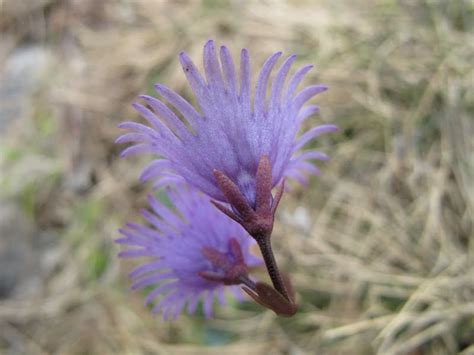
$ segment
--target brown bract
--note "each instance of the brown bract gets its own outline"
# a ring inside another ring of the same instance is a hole
[[[259,161],[256,176],[256,193],[255,208],[253,208],[235,183],[223,173],[217,170],[213,172],[217,183],[221,191],[234,211],[216,201],[211,201],[218,209],[241,225],[256,241],[262,254],[269,275],[272,281],[274,288],[264,283],[257,282],[254,290],[244,287],[244,291],[248,293],[256,302],[280,315],[292,316],[297,311],[293,296],[288,292],[289,279],[283,280],[278,268],[272,249],[270,240],[273,227],[275,213],[283,193],[284,187],[284,180],[278,186],[274,197],[272,194],[272,175],[270,162],[267,156],[263,155]]]
[[[298,308],[296,303],[294,294],[290,280],[286,274],[282,274],[284,285],[288,295],[289,299],[285,297],[268,284],[261,282],[257,282],[254,291],[247,287],[242,288],[247,294],[259,304],[274,311],[277,315],[289,317],[293,316],[297,311]]]
[[[221,273],[209,271],[204,271],[197,273],[202,277],[210,281],[221,282],[226,285],[234,285],[242,283],[242,278],[248,278],[248,268],[245,263],[241,247],[236,239],[232,238],[229,242],[229,248],[234,258],[234,262],[230,262],[228,256],[212,248],[203,248],[202,252],[206,259],[208,259],[214,266],[222,271]]]

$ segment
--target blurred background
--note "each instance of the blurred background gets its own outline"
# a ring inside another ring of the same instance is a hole
[[[0,354],[474,354],[474,177],[473,2],[468,0],[438,1],[223,0],[181,1],[149,0],[0,0]],[[341,130],[315,143],[333,159],[320,165],[321,177],[312,179],[308,189],[295,186],[281,203],[273,237],[275,252],[281,267],[291,274],[301,309],[292,319],[281,318],[249,301],[216,309],[216,317],[207,321],[201,313],[170,323],[152,316],[143,305],[143,293],[130,291],[126,274],[134,263],[117,260],[116,229],[127,221],[139,221],[139,208],[144,207],[148,187],[137,183],[139,172],[150,157],[118,159],[120,148],[112,143],[120,132],[115,126],[125,119],[139,119],[130,106],[138,94],[153,93],[153,83],[161,82],[193,100],[176,56],[183,49],[201,66],[202,47],[209,37],[228,46],[235,57],[244,46],[250,50],[254,73],[268,55],[278,50],[298,56],[297,64],[316,64],[305,83],[325,83],[331,90],[317,98],[322,113],[306,121],[307,127],[323,122],[335,122]]]

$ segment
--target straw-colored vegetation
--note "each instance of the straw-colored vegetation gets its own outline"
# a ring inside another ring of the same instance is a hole
[[[14,284],[0,298],[0,352],[8,354],[387,354],[474,354],[474,173],[473,6],[471,1],[328,1],[294,0],[241,1],[221,0],[184,1],[0,0],[1,117],[0,122],[0,250],[2,283],[8,274]],[[209,37],[226,44],[236,56],[242,46],[251,50],[254,73],[266,56],[277,50],[297,54],[299,64],[314,63],[316,68],[307,81],[329,84],[331,90],[318,98],[322,114],[309,120],[308,126],[323,121],[338,123],[340,131],[316,142],[333,160],[320,166],[322,173],[307,189],[295,186],[282,200],[273,239],[278,261],[292,276],[301,310],[291,319],[280,318],[250,302],[218,308],[215,319],[182,316],[173,324],[152,316],[142,304],[143,294],[129,292],[126,273],[133,265],[116,259],[118,247],[113,244],[117,228],[126,221],[137,219],[149,188],[136,182],[144,158],[120,160],[113,141],[119,133],[116,124],[127,118],[138,118],[129,105],[137,94],[152,91],[153,82],[161,82],[190,97],[176,54],[183,49],[199,63],[203,44]],[[26,52],[34,56],[26,70],[15,77],[15,59]]]

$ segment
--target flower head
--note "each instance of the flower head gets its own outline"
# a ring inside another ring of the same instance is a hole
[[[246,48],[241,51],[240,70],[238,75],[228,49],[223,45],[220,50],[218,59],[213,41],[208,41],[204,47],[203,61],[205,78],[185,53],[179,55],[180,62],[200,109],[195,108],[181,96],[161,84],[154,86],[161,99],[148,96],[141,96],[145,104],[135,103],[134,107],[148,122],[150,126],[127,121],[119,126],[132,131],[119,137],[118,142],[132,142],[136,143],[123,151],[123,156],[135,153],[150,152],[159,156],[142,173],[141,179],[154,179],[157,186],[183,180],[219,201],[227,202],[228,198],[216,178],[216,171],[234,183],[252,208],[256,209],[258,190],[257,181],[257,170],[262,156],[268,159],[270,172],[268,185],[271,189],[288,177],[304,183],[306,178],[304,172],[315,174],[319,171],[310,161],[327,159],[326,154],[313,150],[298,152],[302,147],[319,135],[336,129],[335,125],[322,125],[314,127],[299,137],[296,137],[302,122],[308,117],[318,111],[317,105],[304,105],[312,97],[326,90],[324,85],[311,85],[298,92],[297,88],[305,75],[313,66],[307,65],[297,70],[285,85],[289,71],[296,57],[292,55],[282,62],[270,86],[269,84],[270,74],[282,53],[278,52],[270,56],[263,65],[258,76],[253,101],[251,93],[251,73],[249,56]],[[266,90],[270,87],[269,96]]]
[[[178,212],[174,212],[150,195],[149,202],[152,212],[145,209],[142,213],[149,226],[131,223],[119,231],[123,236],[115,242],[128,246],[118,255],[125,258],[148,257],[148,261],[135,268],[129,275],[134,281],[132,288],[136,289],[153,286],[144,303],[149,304],[158,298],[153,308],[154,313],[162,313],[165,319],[177,317],[186,304],[188,313],[193,313],[199,301],[203,301],[205,316],[212,316],[212,305],[215,297],[224,305],[224,288],[227,287],[239,299],[242,295],[239,285],[247,275],[247,267],[260,265],[261,261],[250,253],[249,248],[253,242],[241,227],[226,217],[210,204],[208,197],[190,188],[181,185],[175,190],[167,189],[167,196]]]

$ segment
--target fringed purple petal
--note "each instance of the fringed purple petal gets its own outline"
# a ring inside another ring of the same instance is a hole
[[[214,296],[213,291],[208,291],[208,292],[204,297],[203,309],[205,317],[207,318],[211,318],[213,314],[212,305],[214,300]]]
[[[270,105],[269,110],[273,109],[274,110],[280,107],[280,102],[281,92],[285,82],[286,78],[291,67],[297,56],[293,55],[287,58],[281,66],[273,82],[270,93],[270,102],[269,100]]]
[[[198,304],[202,295],[202,294],[195,292],[190,297],[187,309],[187,313],[190,315],[195,313]]]
[[[173,320],[176,320],[184,307],[187,300],[186,296],[181,296],[174,304],[174,309],[171,313],[170,311],[172,321]]]
[[[309,182],[307,176],[305,176],[303,172],[299,170],[290,170],[290,171],[287,176],[288,176],[288,178],[292,179],[304,186],[307,186]]]
[[[330,159],[329,156],[322,152],[312,150],[310,151],[306,151],[302,153],[293,159],[293,160],[297,161],[304,160],[315,160],[326,161]]]
[[[169,128],[164,125],[154,114],[153,112],[144,106],[138,103],[133,103],[132,105],[140,114],[144,118],[145,118],[160,135],[168,140],[175,140],[175,135],[171,132]]]
[[[132,130],[140,133],[144,133],[145,135],[159,139],[160,137],[159,132],[145,125],[139,123],[133,122],[128,122],[128,121],[122,123],[118,125],[118,128]]]
[[[130,278],[134,278],[142,276],[153,271],[157,271],[162,268],[163,268],[164,263],[161,259],[157,261],[151,262],[150,263],[142,264],[133,269],[128,275]]]
[[[145,100],[146,102],[160,118],[164,120],[168,128],[172,130],[176,136],[182,139],[189,138],[190,134],[188,129],[180,119],[176,116],[174,112],[169,109],[166,105],[159,100],[153,97],[146,95],[140,95],[139,97]]]
[[[159,286],[152,290],[146,297],[144,301],[144,305],[149,305],[155,298],[161,294],[165,293],[169,290],[175,287],[177,287],[178,283],[177,281],[173,281],[175,282],[170,282]],[[153,282],[151,283],[145,284],[145,286],[148,286],[157,282]],[[157,281],[159,281],[164,279],[166,278],[162,278],[162,279]],[[165,275],[167,274],[162,274]],[[165,277],[168,278],[170,277]]]
[[[204,80],[197,69],[193,63],[183,51],[179,56],[180,61],[184,72],[189,83],[201,107],[205,106],[208,101],[207,86]]]
[[[170,231],[170,229],[166,222],[156,216],[156,215],[145,209],[142,209],[141,212],[142,216],[151,224],[158,230],[162,232],[166,231]]]
[[[156,159],[149,163],[143,170],[139,178],[141,182],[142,182],[155,178],[159,177],[162,173],[163,171],[172,169],[172,165],[170,161],[163,159]]]
[[[297,141],[294,147],[293,148],[293,152],[295,152],[301,148],[311,140],[317,137],[322,134],[330,132],[334,132],[337,131],[337,126],[329,124],[325,124],[325,125],[316,126],[301,136]]]
[[[316,95],[327,90],[327,87],[323,85],[314,85],[308,87],[304,89],[294,98],[293,103],[294,107],[296,111],[299,111],[303,104],[311,98]]]
[[[282,52],[277,52],[268,58],[265,62],[261,70],[257,81],[254,102],[254,115],[257,119],[264,117],[265,107],[265,100],[268,81],[271,72],[278,59],[281,56]]]
[[[214,41],[210,40],[204,46],[203,58],[204,68],[206,75],[207,81],[209,86],[214,88],[215,91],[222,92],[224,91],[224,87],[219,63],[217,59],[215,48]]]
[[[163,204],[157,201],[152,195],[148,195],[148,203],[151,207],[153,210],[153,212],[163,220],[164,220],[169,224],[171,224],[178,227],[182,225],[183,223],[182,219],[180,218],[168,208]]]
[[[167,273],[156,274],[146,277],[143,278],[133,283],[131,287],[134,290],[143,288],[157,283],[163,280],[171,278],[175,275],[171,272],[167,272]],[[160,286],[158,289],[162,290],[161,289]],[[168,283],[164,286],[169,285]]]
[[[155,306],[151,312],[155,314],[163,310],[163,320],[176,320],[179,314],[184,306],[186,302],[186,296],[184,292],[177,290],[172,292],[165,297],[160,300]]]
[[[178,111],[180,112],[182,116],[186,119],[191,126],[195,129],[201,124],[202,118],[199,113],[195,110],[193,106],[182,97],[173,91],[164,86],[160,84],[155,84],[155,90],[165,99]]]
[[[152,239],[141,236],[132,235],[123,230],[119,230],[120,233],[126,235],[126,237],[122,238],[115,239],[116,244],[127,245],[137,246],[148,247],[152,247],[155,245],[153,240],[150,240]]]
[[[319,175],[320,171],[316,166],[305,161],[299,161],[294,164],[294,167],[302,171],[306,171],[314,175]]]
[[[292,77],[289,82],[287,90],[285,97],[285,102],[290,102],[293,95],[300,83],[304,77],[313,67],[313,65],[306,65],[298,70]]]
[[[121,152],[120,157],[122,158],[133,155],[137,154],[154,153],[155,151],[151,145],[147,144],[137,144],[128,147]]]
[[[306,119],[312,115],[320,112],[320,110],[318,106],[314,105],[307,105],[301,109],[297,117],[297,123],[301,125]]]
[[[221,307],[224,307],[226,305],[226,301],[224,292],[224,288],[222,287],[221,287],[216,290],[217,298],[218,302]]]
[[[138,224],[132,223],[128,223],[124,226],[127,227],[127,232],[128,232],[134,235],[148,237],[146,238],[154,239],[157,241],[161,239],[157,236],[156,229],[154,229]]]
[[[153,190],[155,190],[155,191],[164,187],[167,186],[179,185],[179,184],[183,183],[184,179],[181,177],[174,174],[170,174],[164,175],[162,173],[162,176],[154,182],[153,186]]]
[[[135,142],[147,141],[150,140],[150,135],[142,133],[127,133],[120,136],[116,139],[115,143],[118,144],[126,143]]]
[[[242,113],[249,118],[251,110],[250,105],[251,100],[250,95],[251,95],[250,90],[251,85],[250,72],[250,63],[248,51],[246,49],[242,49],[241,53],[240,76],[240,104],[242,108]]]
[[[229,51],[227,47],[221,45],[220,52],[220,57],[226,82],[228,92],[234,96],[237,94],[237,89],[236,84],[237,80],[236,76],[235,67],[231,56]]]
[[[147,257],[150,257],[154,255],[154,251],[150,250],[142,249],[129,249],[120,252],[117,254],[119,257],[126,258]]]

